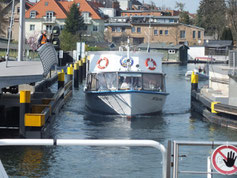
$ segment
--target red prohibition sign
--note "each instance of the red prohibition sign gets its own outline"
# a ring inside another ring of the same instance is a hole
[[[216,171],[222,174],[229,175],[233,174],[237,172],[237,159],[235,158],[237,155],[237,148],[231,145],[223,145],[216,148],[212,154],[211,159],[212,164]],[[228,161],[232,161],[232,164],[234,165],[229,165],[227,166]]]

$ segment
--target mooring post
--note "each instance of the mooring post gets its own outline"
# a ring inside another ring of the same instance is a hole
[[[78,63],[74,63],[74,88],[79,88],[79,64]]]
[[[25,137],[25,115],[26,113],[30,113],[30,108],[31,96],[31,92],[29,91],[20,91],[20,115],[19,128],[19,132],[20,136]]]
[[[73,67],[71,63],[69,68],[68,66],[67,69],[67,82],[72,80],[73,78]]]
[[[80,59],[78,63],[79,63],[79,83],[81,84],[83,80],[83,76],[82,65],[82,61]]]
[[[196,74],[193,72],[192,71],[191,80],[191,91],[195,90],[196,92],[198,88],[198,74]]]
[[[58,74],[58,89],[62,88],[63,86],[64,88],[65,80],[65,74],[63,69],[61,73],[60,71]]]
[[[83,58],[83,79],[87,78],[86,77],[86,71],[87,73],[86,68],[86,58]]]

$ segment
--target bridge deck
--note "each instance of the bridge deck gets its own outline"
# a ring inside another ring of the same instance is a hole
[[[41,61],[19,61],[21,62],[15,61],[8,61],[8,65],[6,68],[6,62],[1,62],[0,65],[0,88],[22,84],[28,84],[30,83],[39,81],[43,79],[43,74],[44,72],[43,67]]]

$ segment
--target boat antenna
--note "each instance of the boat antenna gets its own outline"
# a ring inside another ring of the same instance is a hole
[[[149,16],[149,26],[148,31],[149,29],[148,34],[148,39],[147,52],[150,52],[150,36],[151,22],[151,16]]]
[[[127,57],[129,60],[130,56],[130,45],[129,47],[130,43],[130,40],[128,35],[127,44]]]
[[[127,69],[129,72],[131,65],[131,63],[130,60],[131,62],[130,57],[130,40],[128,35],[127,44]]]

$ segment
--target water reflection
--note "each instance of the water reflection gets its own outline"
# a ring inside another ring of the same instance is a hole
[[[52,149],[51,149],[44,147],[21,147],[13,146],[11,147],[1,147],[0,150],[0,157],[3,164],[9,176],[13,176],[34,177],[42,177],[48,175],[49,170],[53,161],[53,154]]]

